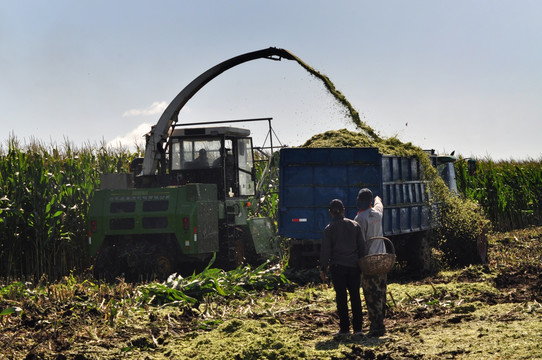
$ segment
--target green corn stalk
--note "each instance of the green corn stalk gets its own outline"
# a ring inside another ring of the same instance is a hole
[[[512,161],[503,161],[495,162],[490,159],[478,160],[478,168],[475,174],[468,174],[466,162],[460,161],[456,163],[459,188],[464,196],[480,203],[496,228],[503,231],[520,228],[534,224],[539,224],[542,219],[542,206],[541,202],[542,190],[542,168],[540,160]]]
[[[35,142],[23,147],[14,139],[10,139],[7,151],[0,150],[0,276],[17,277],[24,276],[38,278],[44,276],[55,278],[65,275],[72,269],[84,270],[88,265],[86,253],[86,215],[93,190],[99,186],[99,176],[101,172],[113,172],[128,171],[128,164],[136,155],[122,149],[111,149],[104,146],[96,147],[86,146],[76,150],[68,141],[61,149],[55,145],[48,146]]]
[[[152,283],[143,285],[137,288],[139,292],[138,299],[141,306],[150,304],[157,305],[173,304],[178,305],[186,305],[196,307],[206,299],[217,297],[228,297],[246,295],[253,291],[270,290],[278,288],[289,283],[278,265],[271,266],[269,263],[265,263],[254,269],[249,266],[227,271],[211,267],[214,261],[214,257],[202,272],[185,277],[174,274],[164,283]]]
[[[256,177],[260,183],[261,187],[258,196],[260,197],[254,200],[258,205],[255,215],[260,215],[272,218],[276,223],[278,214],[277,210],[278,204],[278,188],[279,176],[278,172],[279,164],[279,153],[277,151],[268,158],[261,156],[256,156],[255,166],[256,168]]]

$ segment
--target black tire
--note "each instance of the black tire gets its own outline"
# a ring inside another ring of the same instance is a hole
[[[235,250],[233,262],[232,264],[234,268],[235,268],[239,267],[243,265],[245,261],[245,242],[243,241],[242,234],[240,234],[236,231],[235,235],[234,244]]]
[[[106,246],[106,242],[101,247],[96,256],[94,263],[93,270],[93,274],[96,279],[103,280],[107,282],[113,282],[119,274],[119,262],[117,258],[117,250],[115,246]]]
[[[477,239],[477,258],[478,262],[482,264],[486,264],[488,261],[488,249],[487,232],[485,228],[482,231],[482,232],[478,238]]]
[[[94,267],[94,274],[97,279],[103,279],[109,282],[113,282],[117,277],[124,277],[125,281],[132,282],[154,280],[164,280],[170,275],[178,270],[180,251],[174,239],[161,236],[156,237],[139,237],[135,238],[129,237],[119,238],[106,240],[102,245],[97,255]]]
[[[432,252],[429,234],[428,232],[422,232],[414,235],[410,240],[409,252],[408,259],[408,267],[415,272],[423,276],[429,274],[432,270]]]
[[[302,246],[300,245],[291,245],[289,249],[289,253],[288,268],[293,269],[298,269],[302,268],[303,257],[302,256]]]
[[[237,267],[248,264],[253,265],[257,265],[259,261],[258,253],[257,255],[252,237],[252,236],[248,227],[236,227],[235,231],[236,263]]]
[[[164,248],[157,248],[153,253],[150,266],[151,273],[156,277],[161,280],[167,279],[167,277],[176,272],[177,268],[176,258],[170,249]]]
[[[228,270],[234,269],[247,264],[253,264],[257,262],[257,256],[248,227],[226,227],[224,228],[220,247],[220,251],[216,261],[216,266],[223,269]]]
[[[308,242],[292,245],[290,245],[289,252],[289,256],[288,267],[292,269],[296,269],[300,270],[305,269],[314,269],[320,266],[320,251],[321,247],[320,244],[312,242]]]
[[[139,255],[142,268],[141,270],[143,276],[153,280],[157,279],[163,281],[171,274],[177,272],[177,266],[180,253],[178,249],[178,245],[174,239],[165,237],[161,237],[157,238],[149,238],[142,240],[143,247],[138,255]]]

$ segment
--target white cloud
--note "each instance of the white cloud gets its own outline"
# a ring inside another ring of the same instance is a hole
[[[146,116],[158,114],[162,113],[165,109],[167,107],[168,103],[164,101],[161,102],[155,101],[149,107],[141,109],[132,109],[128,110],[123,113],[123,117]]]
[[[145,139],[144,135],[148,133],[151,129],[152,124],[146,123],[142,123],[128,133],[124,135],[116,137],[107,143],[107,146],[116,147],[126,147],[132,150],[134,150],[138,147],[144,150],[145,144]]]

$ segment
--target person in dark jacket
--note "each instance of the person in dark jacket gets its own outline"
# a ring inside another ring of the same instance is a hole
[[[342,201],[338,199],[330,201],[329,210],[331,220],[324,230],[321,248],[320,265],[320,276],[323,281],[327,281],[327,272],[329,271],[336,296],[337,311],[339,316],[340,331],[336,335],[348,334],[350,330],[350,323],[348,307],[348,294],[350,298],[350,302],[352,313],[352,327],[355,335],[362,335],[362,306],[360,292],[360,271],[357,260],[365,253],[361,229],[356,222],[344,217],[345,210]]]

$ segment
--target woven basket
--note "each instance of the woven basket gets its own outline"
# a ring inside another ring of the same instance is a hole
[[[368,240],[367,244],[377,239],[381,239],[385,241],[391,250],[391,253],[379,254],[374,254],[365,256],[359,259],[359,265],[361,270],[363,274],[368,275],[382,275],[387,273],[392,270],[396,260],[395,249],[392,242],[388,238],[384,237],[373,237]]]

